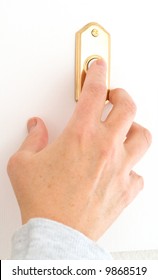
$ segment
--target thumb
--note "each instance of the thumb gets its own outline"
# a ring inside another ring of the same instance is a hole
[[[46,127],[43,121],[39,118],[34,117],[34,118],[29,119],[27,124],[28,134],[28,135],[21,146],[19,150],[22,151],[28,151],[34,153],[41,151],[44,147],[45,148],[48,142],[48,132]]]

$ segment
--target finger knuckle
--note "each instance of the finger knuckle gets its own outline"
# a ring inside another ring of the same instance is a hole
[[[96,128],[92,126],[89,125],[88,127],[79,122],[79,123],[72,127],[74,128],[71,128],[71,132],[69,133],[69,137],[71,136],[72,141],[76,141],[74,142],[80,144],[85,145],[89,144],[89,145],[93,142],[96,137]]]
[[[115,141],[113,141],[112,138],[110,142],[108,141],[106,142],[106,146],[105,144],[100,148],[101,158],[107,159],[108,160],[114,162],[116,157],[117,157],[117,150]]]
[[[144,187],[144,178],[142,176],[138,175],[137,174],[137,179],[138,187],[141,191]]]
[[[127,207],[144,187],[144,181],[143,177],[132,171],[131,172],[130,176],[132,176],[132,180],[133,182],[130,186],[129,188],[128,185],[129,184],[125,184],[121,191],[122,195],[122,202],[125,208],[126,207]]]
[[[131,198],[130,191],[129,192],[128,188],[124,188],[122,191],[122,200],[124,207],[128,206],[128,205],[130,202]]]
[[[130,115],[134,116],[137,110],[137,109],[136,105],[132,99],[128,100],[125,102],[126,112]]]
[[[105,95],[106,93],[106,87],[103,83],[93,82],[94,83],[90,83],[87,88],[87,91],[92,95],[97,95],[95,94],[100,95]]]
[[[114,92],[118,92],[127,94],[127,91],[125,89],[121,88],[116,88],[115,87]]]
[[[18,155],[14,154],[9,158],[7,165],[7,169],[8,175],[10,173],[15,166],[17,162],[17,156]]]
[[[101,160],[104,159],[102,160],[109,159],[111,155],[112,154],[108,151],[110,150],[105,147],[102,147],[100,150],[100,158]]]
[[[116,88],[112,90],[111,89],[109,93],[110,99],[114,100],[112,99],[115,98],[119,93],[121,97],[123,95],[124,96],[129,94],[123,89],[121,88]]]
[[[8,161],[7,166],[7,170],[8,174],[13,173],[11,172],[18,168],[19,167],[21,166],[22,160],[21,154],[18,152],[17,152],[11,156]]]
[[[145,128],[143,128],[143,134],[146,140],[147,144],[147,146],[150,146],[152,141],[152,136],[149,130]]]
[[[111,91],[110,94],[110,98],[112,101],[114,97],[115,98],[118,94],[119,105],[120,103],[120,109],[122,106],[122,110],[125,112],[125,116],[129,116],[130,115],[134,116],[136,112],[137,108],[136,105],[133,100],[125,90],[121,88],[116,88],[116,89]]]

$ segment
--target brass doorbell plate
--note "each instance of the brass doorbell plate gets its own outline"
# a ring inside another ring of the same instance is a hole
[[[97,23],[92,22],[88,24],[81,29],[76,33],[76,60],[75,87],[75,100],[78,101],[86,75],[88,69],[92,61],[97,59],[102,58],[106,61],[107,65],[107,71],[106,82],[107,90],[111,89],[110,88],[110,35],[102,26]]]

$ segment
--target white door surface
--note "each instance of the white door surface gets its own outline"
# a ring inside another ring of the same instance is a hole
[[[136,102],[138,110],[135,120],[149,129],[153,136],[153,143],[143,160],[135,167],[136,171],[144,177],[145,185],[143,192],[136,199],[123,213],[98,243],[111,251],[158,249],[158,127],[158,28],[157,1],[151,0],[96,0],[58,1],[50,0],[0,0],[0,6],[0,142],[0,259],[9,258],[11,239],[14,232],[21,225],[19,210],[15,197],[6,172],[6,166],[9,156],[15,152],[26,135],[26,121],[33,116],[40,116],[45,122],[49,131],[49,141],[55,139],[62,131],[70,117],[75,107],[74,94],[75,32],[90,22],[99,22],[111,35],[111,88],[122,87],[126,89]]]

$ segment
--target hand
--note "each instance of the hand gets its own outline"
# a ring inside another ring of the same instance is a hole
[[[105,121],[101,121],[102,112],[105,105],[106,93],[105,81],[106,73],[106,67],[104,61],[99,60],[94,62],[88,71],[79,101],[73,114],[68,124],[63,132],[55,142],[49,145],[47,144],[48,138],[47,130],[42,120],[38,118],[33,118],[28,121],[28,128],[29,134],[19,149],[10,159],[8,165],[8,173],[18,201],[21,212],[22,222],[26,223],[30,218],[39,217],[47,218],[60,222],[81,232],[91,239],[96,240],[103,234],[119,215],[122,211],[137,195],[143,187],[143,179],[132,170],[133,166],[138,162],[148,148],[151,142],[151,136],[148,130],[133,122],[136,110],[136,107],[130,96],[122,89],[116,89],[111,91],[109,95],[109,100],[113,105],[112,110]]]

